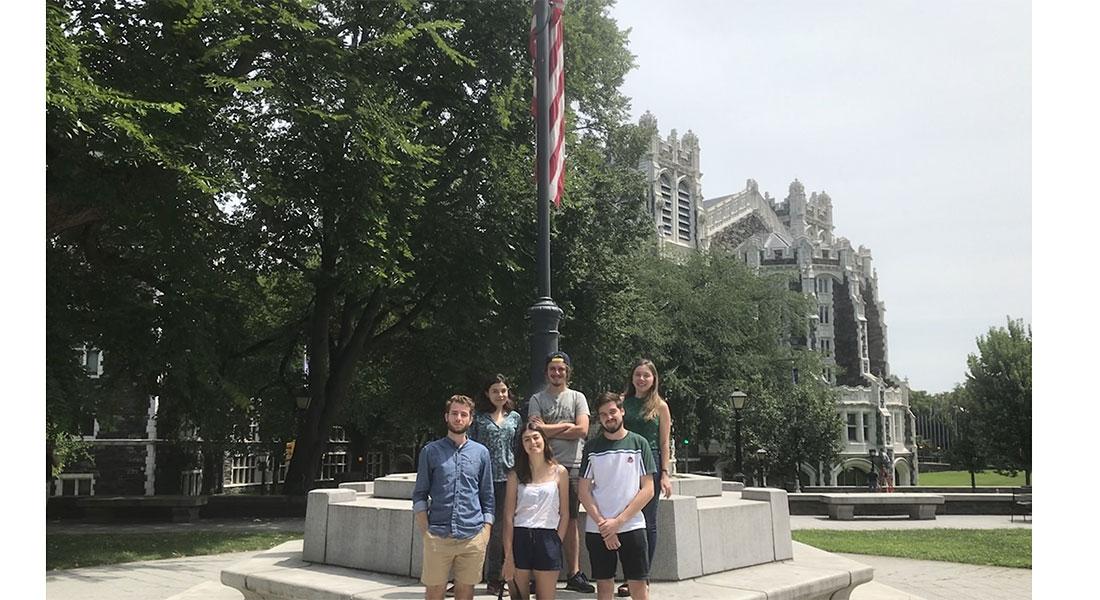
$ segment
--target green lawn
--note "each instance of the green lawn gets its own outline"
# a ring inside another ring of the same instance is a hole
[[[941,472],[921,472],[919,478],[919,484],[923,486],[970,486],[970,474],[965,471],[945,471]],[[982,472],[976,474],[976,486],[1021,486],[1025,485],[1024,473],[1019,471],[1015,477],[1008,477],[992,472]]]
[[[911,529],[907,530],[798,530],[791,532],[794,540],[831,552],[836,552],[885,556],[1031,569],[1032,565],[1032,541],[1030,529]]]
[[[303,538],[302,532],[244,532],[222,531],[194,531],[177,533],[135,534],[46,534],[46,570],[64,569],[189,556],[265,550],[287,541]]]

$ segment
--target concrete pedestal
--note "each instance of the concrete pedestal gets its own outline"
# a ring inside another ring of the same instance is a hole
[[[658,506],[658,543],[651,574],[653,579],[676,581],[748,566],[789,559],[792,555],[786,492],[774,489],[748,488],[741,491],[724,491],[721,481],[713,477],[682,475],[673,479],[673,497],[660,499]],[[303,556],[306,561],[409,577],[419,577],[422,558],[421,538],[415,527],[411,499],[416,474],[394,474],[371,482],[351,482],[342,484],[340,489],[315,490],[309,495]],[[587,548],[581,540],[581,564],[588,566]],[[582,507],[580,519],[586,518]]]

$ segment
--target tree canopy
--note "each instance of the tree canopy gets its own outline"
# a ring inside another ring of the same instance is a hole
[[[967,361],[966,396],[972,406],[973,418],[976,432],[981,436],[990,466],[1000,471],[1013,474],[1022,470],[1029,485],[1032,459],[1032,338],[1031,329],[1020,320],[1007,318],[1006,327],[993,327],[984,335],[977,338],[978,353],[968,355]]]
[[[331,425],[346,423],[377,439],[409,439],[441,426],[442,401],[456,391],[475,393],[484,374],[526,372],[526,311],[535,293],[534,123],[530,115],[531,69],[527,46],[530,5],[509,0],[472,2],[212,1],[165,3],[49,0],[47,12],[47,422],[56,439],[75,432],[85,417],[158,396],[163,435],[196,435],[211,443],[243,440],[254,422],[264,440],[297,440],[287,479],[289,492],[302,492],[314,481]],[[827,406],[828,396],[815,377],[795,386],[784,382],[793,360],[807,374],[821,371],[811,355],[789,351],[810,309],[781,282],[758,278],[732,256],[709,252],[678,263],[657,257],[653,224],[644,209],[645,181],[635,167],[653,132],[625,121],[628,101],[619,90],[632,62],[624,33],[608,15],[609,0],[571,2],[566,12],[567,173],[565,203],[552,217],[553,296],[565,311],[561,344],[576,361],[576,387],[590,393],[623,388],[632,360],[645,355],[658,363],[679,435],[728,439],[728,392],[738,385],[763,398],[755,420],[760,443],[777,449],[776,461],[820,460],[829,431],[810,429],[790,412]],[[91,381],[80,371],[75,352],[86,346],[105,350],[104,377]],[[296,415],[296,398],[309,398],[308,409]]]

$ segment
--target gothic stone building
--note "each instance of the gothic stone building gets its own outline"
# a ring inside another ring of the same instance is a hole
[[[803,482],[813,485],[866,485],[867,473],[875,468],[895,485],[916,485],[918,476],[914,416],[910,409],[908,384],[890,375],[884,305],[880,297],[870,250],[862,246],[854,249],[849,239],[834,236],[832,200],[824,191],[807,194],[798,179],[790,184],[786,199],[779,200],[759,191],[757,183],[750,178],[742,191],[706,199],[702,196],[699,140],[690,130],[679,140],[675,129],[663,140],[657,132],[656,118],[647,112],[639,123],[653,131],[650,147],[638,166],[648,178],[650,192],[647,203],[655,222],[661,250],[668,255],[718,247],[734,254],[758,271],[781,271],[790,275],[794,288],[817,301],[818,313],[808,316],[806,346],[822,355],[824,367],[820,377],[839,391],[838,411],[845,425],[844,446],[838,465],[802,465]]]

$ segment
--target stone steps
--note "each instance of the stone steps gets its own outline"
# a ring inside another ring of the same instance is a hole
[[[872,580],[872,568],[855,561],[796,543],[793,547],[793,559],[772,562],[677,582],[655,582],[652,587],[653,596],[669,600],[684,598],[712,598],[726,600],[845,600],[850,598],[891,600],[918,599],[884,586],[874,586],[865,593],[859,588]],[[309,563],[301,559],[302,541],[291,541],[222,570],[221,583],[238,590],[251,600],[368,600],[398,597],[418,597],[424,592],[421,584],[414,579],[347,568]],[[562,598],[589,597],[558,590]],[[203,596],[220,600],[222,596]]]

